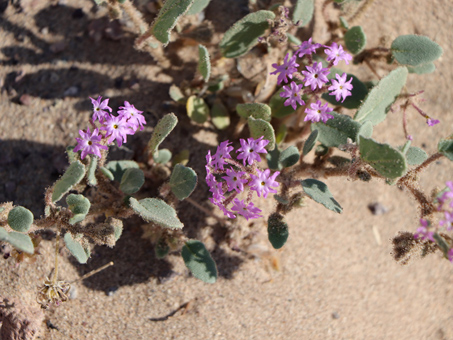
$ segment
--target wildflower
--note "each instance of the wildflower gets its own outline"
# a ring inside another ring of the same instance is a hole
[[[209,200],[215,205],[219,207],[226,217],[227,216],[229,218],[236,218],[236,215],[227,209],[221,202],[217,201],[214,199],[210,198]]]
[[[243,159],[243,164],[245,167],[247,161],[249,165],[252,165],[254,161],[260,162],[261,160],[259,153],[267,153],[265,147],[269,142],[268,140],[264,140],[262,135],[261,137],[255,140],[254,138],[248,138],[246,142],[244,139],[240,139],[241,147],[235,152],[240,152],[237,158],[238,160]]]
[[[352,56],[344,51],[342,46],[337,44],[337,43],[333,42],[331,46],[326,46],[327,49],[324,51],[327,55],[326,61],[332,61],[332,65],[337,65],[339,61],[344,60],[346,64],[349,64],[349,60],[352,60]]]
[[[331,115],[328,113],[334,110],[330,107],[329,108],[327,102],[323,107],[321,101],[318,100],[317,102],[310,105],[311,109],[306,107],[305,112],[307,114],[304,120],[305,121],[319,122],[321,120],[325,123],[330,119],[335,118]]]
[[[123,142],[126,143],[127,134],[131,135],[135,133],[130,123],[126,121],[124,117],[108,115],[104,124],[100,129],[106,131],[106,136],[111,136],[108,140],[109,145],[115,138],[119,147],[121,146]]]
[[[226,172],[227,176],[222,177],[224,178],[226,182],[228,187],[228,191],[232,191],[235,190],[239,193],[243,191],[244,189],[244,185],[249,181],[246,179],[242,178],[245,174],[245,172],[241,171],[237,172],[231,169],[227,169]]]
[[[87,132],[82,131],[84,130],[79,130],[79,133],[82,138],[76,138],[78,144],[73,150],[73,152],[77,152],[82,149],[81,155],[81,159],[85,158],[87,154],[93,154],[101,158],[100,148],[107,150],[108,147],[99,143],[102,137],[99,135],[99,131],[97,128],[91,133],[89,128],[87,128]]]
[[[290,58],[289,57],[289,53],[287,53],[284,59],[283,65],[279,65],[275,63],[271,65],[276,69],[275,71],[270,73],[271,75],[274,74],[278,74],[277,83],[280,84],[283,80],[286,84],[288,81],[287,77],[292,80],[292,74],[297,71],[297,67],[300,65],[296,63],[296,55],[295,55]]]
[[[444,207],[443,206],[447,200],[450,200],[450,207],[453,208],[453,183],[452,181],[448,181],[447,180],[446,185],[448,189],[442,193],[441,197],[437,198],[439,205],[438,210],[440,210]]]
[[[448,260],[451,262],[453,262],[453,248],[451,248],[448,252]]]
[[[140,130],[144,129],[143,125],[145,124],[146,126],[146,121],[144,117],[141,113],[144,111],[140,111],[137,109],[127,101],[125,101],[123,107],[118,107],[122,110],[118,110],[119,117],[123,117],[127,120],[131,127],[133,127],[134,131],[136,131],[140,125]]]
[[[343,98],[342,102],[345,102],[344,101],[347,96],[351,96],[351,92],[350,91],[353,87],[351,83],[352,79],[352,77],[347,81],[346,82],[347,74],[343,73],[342,77],[338,74],[335,75],[337,79],[338,80],[332,79],[331,82],[332,85],[327,89],[330,91],[334,91],[329,94],[331,95],[335,95],[335,97],[336,101],[340,101],[340,98]]]
[[[232,146],[227,145],[232,143],[227,141],[229,140],[223,142],[217,147],[217,149],[216,153],[213,157],[211,161],[211,165],[215,167],[216,171],[217,170],[219,169],[224,170],[223,166],[228,163],[224,160],[227,159],[231,159],[231,155],[229,153],[234,149]]]
[[[445,227],[447,231],[451,231],[453,228],[453,213],[451,212],[445,211],[444,214],[445,219],[439,221],[439,225]]]
[[[243,201],[245,200],[240,200],[237,198],[235,198],[233,207],[230,210],[235,211],[239,214],[246,218],[246,220],[262,217],[263,216],[258,214],[263,210],[261,210],[254,206],[252,202],[251,201],[248,205]]]
[[[440,121],[435,119],[429,118],[426,121],[426,122],[429,126],[433,126],[439,123],[440,123]]]
[[[316,53],[316,49],[322,46],[322,45],[317,43],[313,44],[312,42],[312,38],[311,38],[307,41],[302,42],[302,44],[298,46],[298,50],[294,53],[300,58],[304,56],[305,55],[311,55],[312,53]]]
[[[301,94],[300,92],[303,86],[303,84],[297,85],[293,80],[290,85],[290,87],[288,86],[283,86],[284,91],[280,93],[280,97],[287,97],[288,99],[284,102],[284,106],[289,106],[290,104],[295,111],[297,108],[297,102],[300,106],[305,105],[305,103],[301,98]]]
[[[277,191],[271,187],[276,187],[280,184],[274,180],[279,175],[279,171],[274,172],[274,174],[270,177],[270,169],[267,169],[263,171],[257,170],[258,176],[251,174],[252,179],[249,183],[250,189],[257,192],[258,197],[261,197],[261,193],[266,198],[269,192],[273,193],[277,193]]]
[[[108,106],[108,103],[109,99],[105,99],[105,100],[101,102],[102,96],[98,96],[97,101],[90,97],[91,101],[93,105],[93,114],[92,118],[94,122],[98,119],[101,124],[109,113],[103,110],[107,110],[112,113],[112,109]]]
[[[314,91],[317,87],[321,89],[323,85],[328,82],[328,80],[327,76],[330,72],[328,68],[323,68],[321,62],[314,62],[313,67],[309,66],[305,66],[308,71],[304,71],[300,72],[305,76],[304,83],[305,81],[305,86],[311,86],[311,90]]]
[[[420,238],[423,240],[429,239],[430,240],[433,242],[435,242],[434,237],[433,239],[434,232],[428,230],[429,224],[428,220],[420,219],[421,226],[416,230],[418,231],[414,234],[414,238]]]

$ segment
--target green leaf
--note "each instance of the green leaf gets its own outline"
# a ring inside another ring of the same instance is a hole
[[[68,207],[72,212],[74,214],[72,218],[70,218],[69,223],[73,225],[84,220],[89,211],[91,204],[87,198],[80,194],[69,194],[66,200]]]
[[[326,123],[318,122],[320,123],[311,124],[312,131],[317,130],[319,131],[318,141],[328,147],[337,147],[342,144],[347,144],[347,137],[355,141],[359,130],[361,125],[357,122],[353,120],[348,116],[336,113],[337,112],[331,112],[329,113],[335,117],[333,119],[329,119]]]
[[[215,283],[217,279],[217,270],[216,265],[214,261],[202,242],[195,240],[188,240],[183,247],[181,254],[185,263],[187,267],[195,277],[207,283]]]
[[[248,117],[248,124],[251,135],[254,139],[258,139],[259,137],[264,136],[264,139],[268,140],[269,142],[265,148],[269,151],[274,149],[276,144],[275,141],[275,133],[273,128],[271,124],[265,120],[259,119],[255,119],[252,117]]]
[[[230,117],[228,111],[228,110],[219,98],[216,98],[216,99],[213,104],[211,111],[211,120],[213,124],[217,129],[222,130],[226,129],[230,124]]]
[[[366,138],[371,138],[373,131],[373,125],[371,121],[365,121],[360,127],[358,132],[357,134],[356,141],[359,141],[359,136],[362,136]]]
[[[202,98],[199,98],[194,95],[193,95],[188,98],[186,105],[187,113],[190,119],[195,122],[201,124],[202,124],[207,121],[210,111],[209,113],[209,108]]]
[[[194,0],[193,4],[190,7],[186,14],[187,15],[192,15],[197,14],[204,10],[208,5],[210,1],[211,0]]]
[[[182,229],[183,225],[178,218],[175,210],[161,199],[153,198],[146,198],[139,201],[132,197],[131,197],[129,201],[132,209],[146,221],[155,223],[165,228],[174,229]]]
[[[68,160],[70,164],[78,160],[78,153],[73,151],[75,147],[76,146],[68,146],[66,149],[67,157],[68,155]]]
[[[340,16],[339,19],[341,27],[343,27],[345,29],[349,29],[349,25],[346,19],[342,16]]]
[[[194,190],[197,184],[197,175],[193,169],[180,164],[177,164],[174,168],[169,183],[172,191],[179,200],[182,200],[188,197]]]
[[[302,41],[300,39],[293,35],[289,33],[286,33],[287,37],[289,42],[296,45],[301,45],[302,43]]]
[[[274,170],[282,170],[283,166],[282,165],[279,161],[280,156],[280,152],[278,148],[276,147],[275,146],[274,150],[270,151],[266,154],[266,158],[268,165],[269,169]]]
[[[450,246],[442,236],[436,232],[433,235],[433,237],[441,250],[446,258],[448,258],[448,253],[450,249]]]
[[[170,32],[175,26],[180,17],[184,15],[192,4],[194,3],[194,0],[166,0],[163,6],[159,12],[151,27],[151,32],[164,46],[168,44],[170,39]]]
[[[314,0],[297,0],[294,10],[292,18],[294,23],[299,23],[300,28],[301,27],[306,26],[312,19],[314,12]]]
[[[289,235],[288,225],[284,220],[283,216],[277,213],[273,213],[275,214],[270,215],[268,221],[268,238],[274,249],[279,249],[283,247],[287,240]]]
[[[276,17],[273,12],[262,10],[258,11],[247,15],[233,25],[225,34],[219,46],[223,56],[227,58],[233,58],[238,57],[246,53],[257,44],[259,37],[264,35],[265,31],[269,28],[268,20],[272,20]]]
[[[178,103],[182,103],[185,101],[185,97],[180,88],[173,84],[170,86],[169,93],[171,99]]]
[[[91,155],[90,160],[87,170],[87,183],[91,186],[96,186],[97,184],[97,178],[96,180],[95,172],[97,167],[98,159],[97,157],[92,156]]]
[[[403,154],[398,150],[387,144],[381,144],[372,139],[370,139],[360,136],[359,139],[359,148],[362,160],[369,164],[379,173],[386,178],[393,179],[403,176],[406,172],[407,169],[406,160]]]
[[[284,167],[290,167],[294,165],[299,161],[300,155],[298,150],[297,147],[293,146],[289,146],[289,147],[280,153],[279,159],[279,163]]]
[[[322,204],[328,209],[338,213],[342,213],[342,208],[338,202],[334,199],[328,188],[326,184],[322,182],[315,179],[307,179],[301,181],[301,184],[305,193],[316,202]]]
[[[344,101],[336,101],[335,96],[327,93],[322,94],[322,98],[333,105],[338,106],[342,106],[348,109],[354,109],[359,107],[362,103],[368,93],[368,89],[364,83],[360,81],[357,77],[351,74],[347,74],[346,80],[348,80],[352,77],[351,83],[354,88],[350,91],[351,95],[347,97]],[[336,74],[342,75],[344,73],[341,69],[332,68],[331,72],[328,76],[328,79],[336,79]]]
[[[284,103],[285,102],[287,98],[284,98],[280,97],[280,93],[284,91],[283,87],[273,95],[270,100],[269,103],[272,113],[272,117],[278,118],[282,118],[291,114],[295,112],[295,110],[290,106],[285,106]]]
[[[172,166],[176,166],[174,165],[179,164],[186,165],[189,161],[190,151],[187,149],[185,149],[173,157],[172,162]]]
[[[434,64],[435,63],[430,62],[428,63],[427,63],[415,66],[407,66],[409,73],[413,73],[421,75],[422,74],[426,74],[434,72],[436,68]]]
[[[165,257],[169,252],[170,249],[164,237],[160,237],[156,243],[154,248],[156,257],[159,259],[161,259]]]
[[[112,181],[114,180],[114,176],[112,172],[105,167],[100,167],[100,170],[104,176],[108,178],[108,179]]]
[[[134,161],[126,160],[122,160],[124,161],[111,161],[107,163],[105,168],[113,175],[114,180],[120,182],[122,178],[125,171],[130,168],[134,168],[138,169],[139,167],[138,163]]]
[[[407,164],[412,165],[419,165],[423,163],[428,157],[427,153],[423,150],[417,147],[410,147],[406,154],[406,156]]]
[[[152,135],[150,140],[148,144],[148,153],[153,154],[157,150],[159,146],[163,141],[171,132],[174,128],[178,122],[178,120],[174,113],[167,114],[161,119],[159,121],[155,127]]]
[[[316,143],[318,139],[319,131],[317,130],[313,130],[305,142],[303,146],[303,155],[306,155],[312,150]]]
[[[166,149],[159,149],[161,150],[157,150],[153,155],[153,159],[156,163],[163,164],[164,164],[170,161],[172,157],[172,154],[170,150]]]
[[[33,243],[31,239],[28,235],[19,233],[17,232],[10,232],[8,233],[4,228],[0,227],[0,240],[7,242],[13,246],[13,247],[19,251],[24,252],[31,254],[34,254],[34,247]]]
[[[410,35],[403,35],[396,38],[391,45],[392,54],[399,63],[405,65],[416,66],[427,63],[432,62],[437,59],[442,55],[443,51],[441,47],[426,36]]]
[[[371,89],[360,108],[358,110],[354,118],[356,121],[363,122],[366,120],[370,120],[375,126],[384,120],[391,105],[396,99],[404,85],[405,85],[408,72],[406,67],[400,67],[390,72],[386,77],[385,77],[380,80],[376,86]]]
[[[14,230],[18,232],[26,232],[29,230],[34,219],[33,215],[31,211],[21,206],[16,206],[9,212],[7,221],[9,226]]]
[[[77,260],[80,263],[85,264],[89,258],[89,254],[87,249],[83,248],[83,247],[79,242],[75,241],[71,234],[67,232],[64,237],[64,239],[66,246],[71,253]]]
[[[363,51],[366,45],[366,36],[361,26],[354,26],[349,29],[345,34],[344,39],[346,47],[353,55],[358,54]]]
[[[281,124],[278,129],[278,130],[276,134],[276,143],[279,144],[283,142],[286,137],[287,133],[287,128],[285,124]]]
[[[68,191],[72,189],[73,186],[77,184],[82,180],[85,175],[85,167],[80,161],[72,162],[66,171],[60,179],[55,183],[52,196],[52,202],[56,202],[60,200]]]
[[[199,47],[199,57],[198,70],[206,83],[209,80],[211,72],[211,66],[209,53],[206,47],[200,44],[198,47]]]
[[[145,181],[143,171],[140,169],[134,168],[130,168],[125,171],[123,175],[120,183],[120,187],[119,187],[122,192],[128,195],[130,195],[136,193],[141,188]]]
[[[236,110],[239,116],[246,119],[251,116],[252,117],[256,119],[262,119],[269,122],[271,119],[271,109],[268,105],[260,103],[246,103],[244,104],[237,104],[236,106]]]
[[[453,139],[446,138],[448,139],[441,139],[438,144],[438,151],[441,153],[451,161],[453,161]]]

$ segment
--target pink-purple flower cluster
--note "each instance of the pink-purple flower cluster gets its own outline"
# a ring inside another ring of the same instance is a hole
[[[230,154],[234,149],[228,140],[220,143],[214,155],[209,151],[206,157],[207,164],[206,169],[207,174],[206,181],[212,194],[210,201],[221,209],[226,216],[230,218],[236,218],[238,213],[248,220],[261,217],[259,208],[255,207],[252,201],[253,191],[257,192],[258,198],[262,196],[266,198],[268,194],[277,192],[274,188],[279,186],[279,182],[275,181],[280,172],[276,171],[272,175],[269,169],[262,171],[258,169],[256,163],[261,160],[260,154],[268,153],[265,148],[269,141],[262,138],[263,136],[257,139],[249,138],[246,140],[240,139],[241,147],[236,150],[237,156],[237,160],[242,160],[242,164],[232,158]],[[237,196],[244,192],[247,198],[240,200]],[[231,210],[227,207],[232,204]]]
[[[116,140],[118,147],[127,142],[127,135],[133,135],[138,129],[143,130],[143,126],[146,122],[144,116],[142,115],[143,111],[138,110],[126,100],[123,107],[119,107],[118,116],[111,114],[112,110],[108,105],[109,98],[102,101],[101,95],[96,99],[90,98],[93,105],[93,114],[91,122],[94,129],[91,133],[89,126],[86,132],[83,130],[79,130],[80,138],[76,138],[78,145],[72,150],[75,152],[81,151],[81,159],[85,158],[87,154],[92,154],[96,156],[101,157],[100,149],[107,150],[109,144]],[[100,125],[99,127],[94,123],[98,121]],[[105,131],[103,134],[101,131]]]
[[[446,189],[441,193],[437,199],[437,208],[439,212],[443,214],[443,218],[439,222],[438,226],[433,225],[431,222],[423,219],[420,219],[421,226],[417,230],[417,231],[414,235],[415,239],[428,240],[435,242],[434,236],[435,232],[442,230],[447,231],[453,231],[453,181],[446,181]],[[447,255],[449,260],[453,263],[453,248],[451,248]]]
[[[277,84],[288,83],[294,77],[302,81],[298,85],[294,80],[287,86],[283,86],[283,91],[279,94],[283,98],[287,98],[283,105],[290,106],[295,110],[297,109],[297,104],[304,107],[305,103],[302,99],[302,95],[312,93],[317,100],[321,92],[333,91],[328,94],[335,96],[336,101],[344,100],[351,95],[350,91],[353,87],[351,83],[352,77],[348,80],[346,72],[342,75],[336,74],[336,80],[332,79],[328,88],[325,85],[330,81],[327,77],[330,73],[331,67],[337,65],[340,61],[344,61],[347,65],[352,60],[352,56],[344,51],[342,46],[334,42],[331,46],[325,46],[312,42],[312,37],[308,41],[304,41],[299,47],[292,57],[287,53],[282,64],[271,64],[276,70],[270,73],[277,75]],[[324,107],[318,99],[310,108],[304,109],[307,114],[305,121],[319,122],[321,119],[324,123],[329,119],[334,117],[327,112],[333,111],[326,105]],[[331,63],[325,69],[321,62],[312,62],[312,55],[317,49],[322,47],[325,48],[324,52],[327,56],[326,60]],[[295,61],[297,57],[301,58],[307,56],[310,64],[305,67],[307,69],[298,73],[299,64]],[[303,89],[304,85],[307,88]]]

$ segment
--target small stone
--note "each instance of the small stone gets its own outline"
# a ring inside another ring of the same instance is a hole
[[[377,202],[373,202],[375,203],[371,203],[368,205],[368,209],[372,212],[373,215],[382,215],[388,212],[388,208],[384,206],[381,203]]]
[[[62,41],[55,43],[51,45],[50,46],[50,51],[55,54],[60,53],[65,50],[67,46],[66,42]]]
[[[69,292],[68,293],[69,299],[77,299],[78,295],[78,291],[76,286],[72,285],[70,288]]]
[[[111,286],[113,287],[109,287],[106,291],[107,296],[112,296],[117,292],[118,288],[117,286]]]
[[[22,105],[26,106],[30,106],[32,103],[32,97],[27,94],[23,94],[19,99],[19,101]]]
[[[339,319],[340,317],[340,316],[335,310],[332,314],[332,318],[335,319]]]
[[[66,96],[77,96],[77,95],[79,92],[79,88],[75,86],[72,86],[70,87],[66,90],[64,91],[63,95]]]
[[[42,33],[40,34],[47,35],[49,32],[49,28],[47,27],[43,27],[40,32]]]

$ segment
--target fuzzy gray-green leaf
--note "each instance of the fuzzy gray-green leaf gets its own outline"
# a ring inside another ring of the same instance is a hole
[[[356,141],[360,140],[359,139],[359,136],[362,136],[367,138],[371,138],[373,131],[373,125],[371,121],[365,121],[360,127],[358,132],[357,134]]]
[[[272,12],[264,10],[260,10],[256,12],[248,14],[233,25],[225,34],[219,46],[223,56],[227,58],[233,58],[238,57],[246,53],[257,44],[259,37],[264,35],[265,31],[269,28],[268,20],[273,20],[276,15]]]
[[[159,41],[165,45],[169,43],[170,37],[170,32],[175,26],[180,17],[186,13],[191,5],[194,3],[194,0],[166,0],[164,4],[153,23],[151,28],[151,32]]]
[[[265,148],[269,151],[274,149],[276,144],[275,141],[275,132],[271,124],[265,120],[259,119],[255,119],[252,117],[248,117],[248,124],[251,135],[254,139],[258,139],[259,137],[264,136],[264,139],[268,140],[269,142]]]
[[[414,73],[419,75],[426,74],[434,72],[436,68],[434,64],[435,63],[430,62],[428,63],[427,63],[415,66],[407,66],[409,73]]]
[[[293,146],[289,146],[289,147],[281,152],[279,156],[279,163],[284,167],[290,167],[294,165],[299,161],[300,155],[298,150],[297,147]]]
[[[170,161],[172,157],[172,154],[170,150],[166,149],[159,149],[161,150],[157,150],[153,155],[153,159],[156,163],[163,164],[164,164]]]
[[[187,267],[195,277],[207,283],[215,283],[217,279],[217,270],[216,265],[210,254],[205,247],[203,243],[197,240],[188,240],[183,247],[181,254],[183,258],[184,262]]]
[[[207,121],[210,112],[209,108],[203,99],[198,97],[194,95],[193,95],[188,98],[186,105],[187,113],[190,119],[199,124],[202,124]]]
[[[68,146],[66,149],[67,157],[68,155],[68,160],[70,164],[78,160],[78,153],[73,151],[75,147],[76,146]]]
[[[165,228],[176,229],[182,229],[183,225],[178,218],[175,210],[161,199],[153,198],[146,198],[139,201],[132,197],[131,197],[129,201],[132,209],[145,220],[151,222],[155,223]]]
[[[317,130],[313,130],[305,142],[303,146],[303,155],[306,155],[312,150],[316,143],[318,139],[319,131]]]
[[[77,184],[82,180],[85,175],[85,167],[80,161],[76,161],[71,163],[67,170],[59,180],[55,183],[52,196],[52,202],[56,202],[62,198],[68,191],[72,189],[73,186]]]
[[[197,14],[204,10],[209,4],[210,0],[194,0],[193,4],[190,7],[186,14],[187,15],[192,15]]]
[[[328,147],[337,147],[342,144],[346,144],[348,137],[354,141],[356,140],[357,134],[360,128],[360,124],[352,119],[348,116],[336,113],[337,112],[331,112],[329,113],[335,117],[333,119],[329,119],[326,123],[319,122],[311,125],[312,131],[317,130],[319,131],[319,135],[318,140],[324,145]]]
[[[268,165],[269,169],[274,170],[282,170],[283,166],[282,165],[279,161],[280,156],[280,152],[277,146],[276,148],[275,146],[274,150],[270,151],[266,154],[266,158]]]
[[[209,53],[206,47],[200,44],[198,47],[199,47],[199,55],[198,70],[206,83],[209,80],[211,72],[211,66]]]
[[[31,224],[32,224],[34,219],[33,215],[31,211],[21,206],[16,206],[9,212],[7,221],[9,226],[14,230],[18,232],[27,232],[30,228]]]
[[[193,169],[180,164],[177,164],[174,168],[169,183],[172,191],[179,200],[182,200],[188,197],[192,193],[195,188],[197,184],[197,175]]]
[[[360,135],[359,140],[359,147],[361,159],[369,164],[379,173],[386,178],[393,179],[403,176],[406,172],[407,168],[406,160],[403,154],[398,150],[387,144],[381,144],[372,139],[366,138]]]
[[[97,184],[97,180],[95,175],[96,167],[97,169],[98,158],[93,156],[92,155],[87,169],[87,183],[91,186],[96,186]]]
[[[114,180],[114,176],[113,174],[110,170],[105,167],[100,167],[100,170],[105,177],[112,181]]]
[[[246,119],[251,116],[252,117],[256,119],[262,119],[269,122],[271,119],[271,109],[267,104],[259,103],[245,103],[243,104],[237,104],[236,106],[236,110],[239,116]]]
[[[67,248],[71,253],[77,260],[78,262],[83,264],[87,262],[89,255],[87,254],[87,250],[83,248],[81,244],[79,242],[75,241],[71,234],[67,232],[64,237],[64,240]]]
[[[143,171],[141,169],[133,168],[128,168],[124,173],[121,180],[120,187],[119,187],[122,192],[128,195],[130,195],[136,193],[141,187],[144,183],[145,182],[144,175]]]
[[[445,139],[441,139],[438,144],[438,151],[441,153],[451,161],[453,161],[453,139],[447,139],[449,138]]]
[[[130,168],[139,168],[139,164],[134,161],[126,160],[122,160],[124,161],[111,161],[107,163],[105,167],[113,176],[114,180],[120,182],[125,171]],[[108,175],[107,173],[108,177],[111,177]]]
[[[178,119],[174,113],[169,113],[164,116],[159,121],[155,127],[152,135],[150,140],[148,144],[148,154],[154,154],[154,153],[162,142],[168,136],[178,123]]]
[[[405,65],[416,66],[432,62],[440,57],[443,51],[441,47],[426,36],[412,35],[403,35],[396,38],[391,45],[392,54],[399,63]]]
[[[292,18],[294,23],[299,23],[299,27],[302,27],[307,25],[311,20],[313,16],[314,12],[314,0],[297,0],[294,9]]]
[[[288,238],[289,234],[288,226],[284,219],[282,215],[275,213],[270,215],[268,219],[268,238],[274,249],[279,249],[283,247],[286,242]]]
[[[322,204],[328,209],[338,213],[342,213],[342,208],[338,202],[334,199],[328,188],[326,184],[318,180],[314,179],[301,180],[301,184],[305,193],[316,202]]]
[[[364,122],[366,120],[370,120],[375,126],[384,120],[391,105],[397,98],[406,82],[408,71],[406,67],[399,67],[389,73],[386,77],[382,78],[376,86],[371,89],[367,96],[355,115],[354,119],[360,122]]]
[[[66,200],[68,207],[72,212],[74,214],[72,218],[68,221],[73,225],[84,220],[89,211],[91,204],[87,198],[80,194],[69,194]]]
[[[366,36],[361,26],[354,26],[349,29],[345,34],[344,39],[346,47],[353,55],[357,54],[361,52],[362,52],[366,45]]]
[[[4,228],[0,227],[0,240],[7,242],[13,246],[17,250],[31,254],[35,253],[34,252],[34,247],[31,239],[28,235],[19,233],[17,232],[10,232],[8,233]]]
[[[410,147],[406,154],[406,156],[407,164],[412,165],[419,165],[423,163],[428,157],[427,153],[423,150],[417,147]]]

